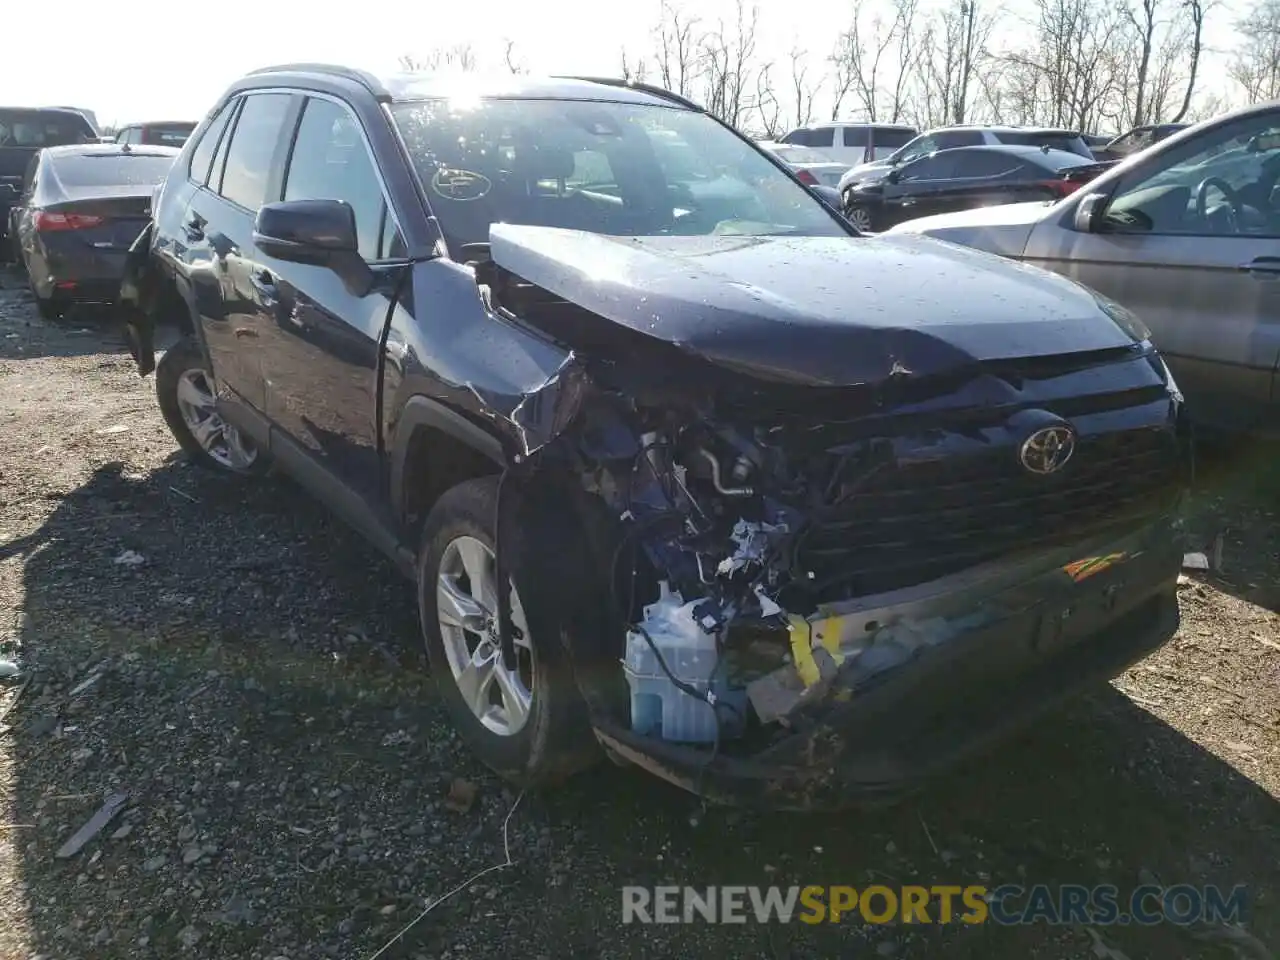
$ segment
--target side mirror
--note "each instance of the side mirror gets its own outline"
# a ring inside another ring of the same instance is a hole
[[[1084,233],[1092,233],[1097,232],[1106,206],[1107,196],[1101,193],[1092,193],[1083,197],[1076,207],[1073,216],[1073,227],[1076,231]]]
[[[896,168],[891,170],[890,170],[886,176],[886,182],[890,184],[896,184],[902,180],[902,168]]]
[[[358,237],[354,212],[348,203],[334,200],[296,200],[264,204],[260,209],[255,220],[253,238],[258,249],[273,259],[332,268],[355,295],[365,295],[372,285],[372,273],[358,251]]]

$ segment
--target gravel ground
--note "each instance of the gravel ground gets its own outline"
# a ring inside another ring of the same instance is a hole
[[[438,709],[419,652],[411,591],[379,556],[281,477],[243,484],[207,476],[182,460],[155,410],[152,380],[139,380],[116,336],[93,314],[42,325],[17,275],[0,273],[0,653],[18,656],[32,682],[0,688],[0,826],[0,957],[368,958],[429,903],[504,855],[503,822],[515,797],[467,756]],[[1194,518],[1199,536],[1223,538],[1223,568],[1182,585],[1184,628],[1171,644],[1101,692],[1048,719],[1008,748],[891,811],[764,817],[711,809],[635,771],[602,765],[554,794],[525,798],[509,822],[510,868],[493,873],[432,911],[382,957],[605,956],[1120,958],[1232,957],[1224,930],[1118,927],[1094,932],[1068,927],[861,926],[622,926],[619,908],[622,884],[1114,883],[1124,889],[1146,880],[1249,885],[1252,957],[1280,944],[1280,524],[1280,496],[1257,462],[1218,466]],[[128,794],[112,821],[73,857],[55,853],[112,794]],[[461,812],[445,801],[455,778],[479,787],[475,804]]]

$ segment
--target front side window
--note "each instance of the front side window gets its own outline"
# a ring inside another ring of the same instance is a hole
[[[222,137],[236,102],[232,101],[226,104],[206,129],[191,155],[189,173],[191,180],[201,184],[207,182],[214,153]]]
[[[956,161],[945,152],[922,158],[903,168],[900,177],[900,181],[927,181],[948,179],[952,177]]]
[[[272,169],[272,163],[292,98],[286,94],[254,94],[245,98],[227,150],[220,192],[223,197],[249,210],[256,211],[266,200]]]
[[[324,199],[344,201],[354,212],[360,253],[368,260],[378,260],[383,202],[383,193],[360,128],[350,113],[343,107],[331,101],[313,98],[306,103],[298,129],[285,181],[284,200]]]
[[[622,236],[791,235],[841,236],[846,232],[814,196],[790,178],[757,149],[703,113],[663,106],[581,101],[491,99],[466,103],[437,100],[395,105],[393,114],[449,245],[488,242],[490,225],[500,222],[540,225]]]
[[[897,152],[890,157],[891,161],[901,164],[932,153],[938,149],[938,144],[934,137],[926,134],[913,139]]]
[[[1124,179],[1106,209],[1104,222],[1108,231],[1168,235],[1229,235],[1280,236],[1280,112],[1274,112],[1240,119],[1213,129],[1156,158]]]

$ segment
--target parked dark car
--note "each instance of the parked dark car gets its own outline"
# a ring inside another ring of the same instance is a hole
[[[70,108],[21,108],[0,106],[0,259],[6,258],[14,247],[7,235],[10,208],[22,192],[23,178],[35,153],[47,146],[97,142],[97,132],[82,114]]]
[[[1053,150],[1076,154],[1089,162],[1096,159],[1092,151],[1078,132],[1054,128],[1012,127],[1005,126],[961,125],[933,129],[916,137],[900,149],[886,157],[853,167],[843,175],[837,187],[844,195],[854,183],[878,179],[888,171],[942,150],[973,146],[990,146],[1002,144],[1016,146],[1046,147]]]
[[[56,320],[74,303],[116,301],[129,247],[150,220],[152,192],[164,179],[178,151],[172,148],[90,144],[46,148],[31,158],[21,197],[10,213],[10,230],[19,260],[25,268],[41,317]]]
[[[296,64],[253,73],[232,86],[184,148],[132,253],[124,293],[139,371],[155,370],[159,405],[180,446],[199,464],[243,477],[275,463],[369,537],[417,587],[423,637],[445,707],[481,759],[520,783],[561,779],[605,751],[712,799],[804,808],[892,794],[935,772],[1071,692],[1101,683],[1169,638],[1179,620],[1175,592],[1181,557],[1173,523],[1187,464],[1179,407],[1161,361],[1128,313],[1067,280],[927,239],[899,241],[858,236],[774,159],[684,98],[640,83],[511,77],[482,88],[422,76],[382,80],[343,68]],[[697,157],[737,188],[697,193],[663,157]],[[168,320],[185,332],[155,366],[151,329]]]
[[[138,145],[154,145],[174,147],[181,147],[197,126],[195,122],[179,121],[165,121],[126,125],[118,130],[114,137],[114,142]]]
[[[1101,147],[1094,147],[1094,156],[1101,161],[1118,161],[1147,148],[1190,126],[1182,123],[1168,123],[1165,124],[1141,125],[1113,139]]]
[[[886,229],[894,224],[919,217],[965,209],[1036,200],[1059,200],[1110,166],[1087,161],[1075,153],[1032,147],[999,145],[942,150],[888,170],[879,178],[854,183],[843,195],[845,216],[863,232]]]
[[[1052,269],[1115,299],[1143,317],[1185,396],[1189,416],[1208,432],[1280,436],[1280,109],[1273,102],[1245,108],[1189,128],[1124,161],[1059,205],[1016,205],[912,221],[894,230],[920,233]]]

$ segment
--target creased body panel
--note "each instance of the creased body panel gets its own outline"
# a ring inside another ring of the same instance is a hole
[[[1133,342],[1100,308],[1090,291],[1045,272],[924,238],[774,237],[750,236],[672,237],[611,237],[553,228],[495,224],[491,230],[491,256],[498,266],[612,322],[678,346],[719,364],[774,381],[833,386],[875,383],[896,374],[932,375],[986,361],[1110,349]]]

